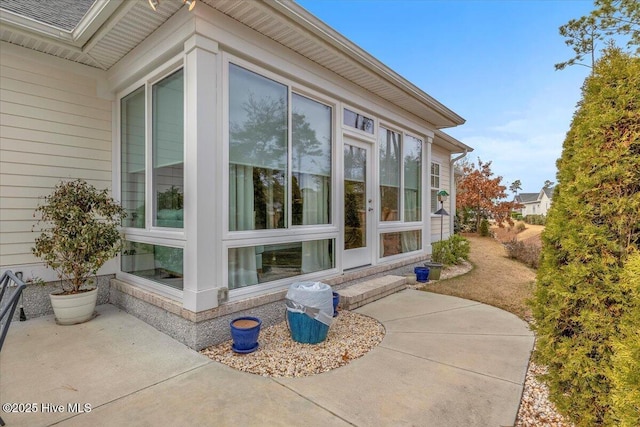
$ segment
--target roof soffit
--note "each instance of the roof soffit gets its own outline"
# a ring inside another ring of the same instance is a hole
[[[200,7],[207,5],[262,34],[372,93],[437,128],[453,127],[464,123],[464,119],[399,75],[295,3],[285,0],[240,1],[236,0],[198,0]],[[109,69],[165,22],[183,6],[180,0],[163,0],[155,13],[145,1],[98,0],[76,28],[76,34],[57,35],[38,29],[36,23],[17,23],[8,18],[6,10],[0,10],[0,40],[105,70]]]

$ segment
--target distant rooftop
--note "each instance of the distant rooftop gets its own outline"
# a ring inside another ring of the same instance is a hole
[[[58,0],[54,1],[40,0],[2,0],[0,3],[0,8],[57,28],[69,32],[73,31],[77,26],[96,0]]]
[[[534,202],[536,201],[539,194],[540,193],[521,193],[516,196],[516,199],[521,203],[529,203]]]

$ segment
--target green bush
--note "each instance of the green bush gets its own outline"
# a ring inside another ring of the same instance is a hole
[[[543,215],[533,215],[529,214],[531,215],[526,215],[523,220],[527,223],[529,224],[536,225],[545,225],[546,221],[546,217]]]
[[[453,235],[446,240],[434,242],[432,246],[432,261],[446,265],[459,264],[461,260],[468,260],[470,250],[469,241],[460,235]]]
[[[483,219],[480,224],[480,228],[479,230],[480,234],[482,237],[486,237],[490,235],[489,224],[488,220],[487,219]]]
[[[612,368],[610,374],[612,381],[611,403],[614,423],[622,427],[635,427],[640,426],[640,328],[638,324],[640,317],[640,253],[636,253],[629,258],[622,273],[622,279],[620,284],[622,291],[626,293],[631,307],[622,314],[620,322],[620,335],[614,338],[613,345],[614,351]]]
[[[63,181],[57,184],[53,192],[44,198],[42,203],[36,209],[34,216],[39,215],[38,223],[42,231],[39,237],[35,238],[35,245],[32,249],[32,253],[41,259],[58,274],[64,291],[68,293],[78,293],[83,285],[107,262],[119,253],[121,246],[121,238],[119,226],[126,213],[119,203],[110,197],[107,189],[100,190],[83,180],[79,179],[74,181]]]
[[[612,413],[612,393],[618,387],[611,376],[613,360],[620,356],[613,343],[618,340],[626,342],[621,332],[622,319],[628,318],[630,308],[629,293],[621,284],[621,275],[630,255],[640,246],[640,229],[638,222],[640,203],[640,58],[631,57],[613,48],[608,48],[583,85],[582,98],[564,142],[562,155],[558,162],[558,183],[542,237],[543,247],[532,306],[537,336],[536,360],[549,368],[545,378],[553,402],[577,426],[616,425]],[[637,330],[639,321],[631,316]]]

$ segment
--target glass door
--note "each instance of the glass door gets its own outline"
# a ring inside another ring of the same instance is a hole
[[[344,244],[343,269],[348,269],[368,265],[372,263],[372,253],[373,245],[371,233],[371,227],[374,209],[373,204],[370,175],[372,171],[371,149],[369,144],[345,138],[344,149]]]

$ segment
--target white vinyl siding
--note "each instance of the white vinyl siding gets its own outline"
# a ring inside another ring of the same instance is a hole
[[[440,179],[438,190],[445,190],[447,193],[452,194],[450,183],[450,152],[433,144],[432,149],[432,162],[438,163],[440,166]],[[431,241],[440,241],[441,225],[441,220],[440,215],[435,215],[431,214]],[[449,225],[451,216],[444,216],[443,233],[443,237],[446,239],[449,235]],[[453,212],[451,205],[451,198],[450,196],[444,204],[444,209],[449,213]],[[432,205],[432,212],[437,210],[441,207],[439,201],[434,209]]]
[[[111,144],[111,101],[97,97],[97,81],[84,73],[85,67],[78,67],[78,72],[69,71],[72,67],[57,68],[49,62],[45,63],[27,54],[19,56],[3,52],[0,72],[0,264],[2,268],[39,262],[30,253],[36,234],[31,231],[34,223],[33,214],[40,197],[49,194],[54,186],[63,178],[83,178],[99,188],[106,188],[111,186]]]

